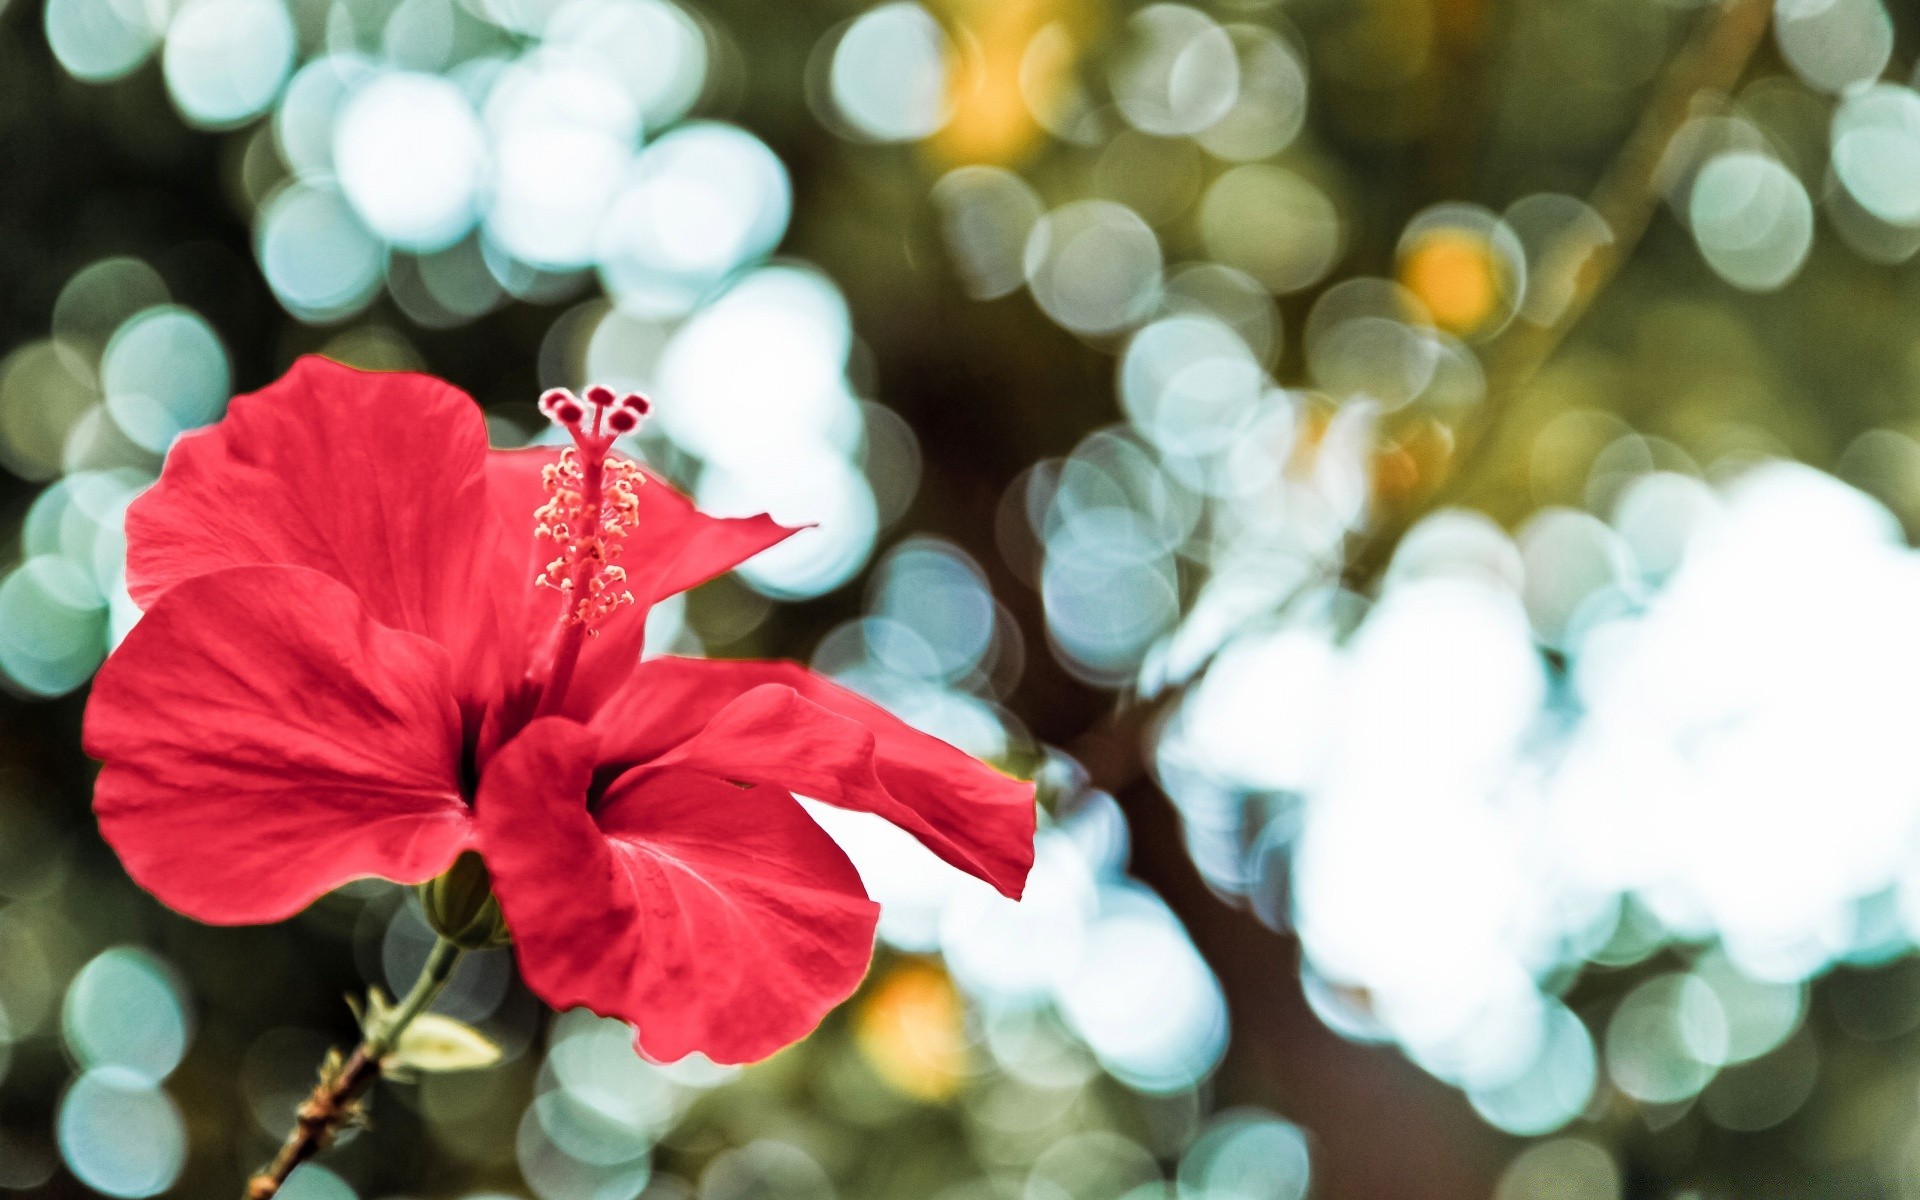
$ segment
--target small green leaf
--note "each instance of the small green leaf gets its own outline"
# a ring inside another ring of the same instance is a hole
[[[497,1063],[502,1056],[501,1047],[464,1022],[436,1014],[428,1013],[415,1018],[401,1035],[395,1049],[383,1062],[384,1068],[428,1072],[437,1072],[480,1069]]]

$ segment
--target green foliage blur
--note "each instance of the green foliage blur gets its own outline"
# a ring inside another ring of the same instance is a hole
[[[1553,1141],[1495,1131],[1454,1091],[1396,1053],[1333,1033],[1303,995],[1297,943],[1197,868],[1178,817],[1141,763],[1156,702],[1054,650],[1031,538],[1006,532],[1024,472],[1122,419],[1114,361],[1130,322],[1080,316],[1070,288],[1049,305],[1028,251],[954,236],[966,167],[1015,173],[1043,211],[1097,199],[1135,213],[1168,263],[1224,263],[1233,276],[1180,276],[1208,303],[1239,304],[1267,370],[1325,424],[1337,406],[1306,336],[1318,301],[1348,279],[1396,280],[1469,356],[1495,345],[1521,300],[1489,220],[1528,196],[1589,197],[1643,121],[1669,67],[1714,8],[1677,0],[1218,0],[1187,11],[1275,38],[1303,63],[1297,132],[1246,120],[1228,133],[1149,132],[1117,114],[1103,82],[1140,50],[1135,8],[1103,0],[927,0],[951,55],[933,127],[876,137],[899,112],[834,85],[834,51],[866,4],[706,0],[695,9],[708,58],[687,115],[733,123],[766,142],[791,178],[791,217],[778,254],[815,265],[845,293],[855,339],[848,380],[907,428],[919,472],[870,542],[930,534],[969,554],[1024,647],[1023,668],[994,700],[1009,718],[1008,762],[1064,747],[1116,798],[1131,838],[1130,874],[1163,897],[1220,983],[1231,1029],[1219,1069],[1162,1095],[1114,1079],[1053,1012],[993,1024],[972,1008],[937,957],[882,948],[864,990],[804,1043],[735,1077],[659,1079],[623,1062],[605,1068],[607,1104],[664,1104],[646,1146],[568,1161],[530,1182],[522,1128],[565,1043],[614,1063],[620,1038],[574,1015],[545,1014],[493,950],[485,1026],[509,1051],[500,1067],[381,1087],[369,1126],[332,1153],[295,1199],[487,1197],[700,1200],[1301,1200],[1279,1157],[1244,1190],[1208,1186],[1184,1163],[1222,1112],[1273,1113],[1304,1130],[1318,1200],[1903,1197],[1920,1194],[1920,960],[1840,965],[1814,981],[1800,1031],[1776,1050],[1674,1104],[1637,1103],[1606,1084]],[[1770,33],[1724,95],[1691,97],[1694,136],[1715,152],[1760,147],[1799,181],[1812,224],[1719,244],[1681,158],[1658,178],[1649,228],[1548,358],[1504,394],[1394,408],[1373,435],[1367,530],[1405,528],[1443,496],[1515,529],[1544,507],[1603,505],[1611,477],[1789,457],[1840,476],[1920,532],[1920,201],[1906,226],[1864,210],[1830,163],[1834,115],[1853,79]],[[41,0],[0,3],[0,519],[11,567],[36,556],[30,506],[66,471],[153,472],[165,446],[102,415],[95,364],[120,320],[159,302],[189,310],[217,335],[218,399],[265,385],[302,352],[447,377],[525,437],[540,387],[581,382],[592,332],[612,308],[591,270],[545,269],[463,315],[400,298],[430,253],[380,249],[380,277],[342,311],[300,308],[262,267],[267,212],[301,180],[271,115],[195,116],[156,51],[102,82],[82,81],[56,54]],[[342,999],[407,959],[406,891],[368,882],[270,929],[207,929],[168,912],[133,887],[94,830],[78,730],[89,673],[113,619],[102,602],[86,618],[95,658],[78,667],[31,647],[79,636],[58,622],[3,634],[38,671],[0,700],[0,1188],[57,1199],[102,1194],[76,1173],[56,1118],[81,1066],[69,982],[113,946],[124,968],[178,998],[179,1066],[161,1073],[184,1121],[183,1160],[165,1195],[230,1196],[270,1151],[325,1049],[355,1036]],[[811,658],[829,632],[862,614],[861,573],[841,586],[777,598],[728,578],[690,597],[684,625],[712,655]],[[386,27],[390,0],[295,4],[296,60]],[[1665,950],[1569,981],[1566,1003],[1596,1031],[1635,986],[1686,959]],[[1911,71],[1920,45],[1920,6],[1887,4],[1885,78]],[[461,17],[457,57],[518,52],[534,35]],[[128,261],[97,308],[71,281],[107,259]],[[1738,1116],[1783,1091],[1800,1099],[1775,1120]],[[1837,18],[1821,45],[1843,59],[1859,30]],[[659,446],[670,470],[687,475],[682,448]],[[1920,133],[1881,153],[1920,155]],[[1265,79],[1284,98],[1287,60]]]

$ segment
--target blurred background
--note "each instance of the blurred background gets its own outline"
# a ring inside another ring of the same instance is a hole
[[[78,727],[88,678],[131,623],[120,520],[173,441],[312,350],[361,366],[431,370],[483,402],[500,446],[542,437],[537,391],[596,382],[652,393],[658,413],[635,449],[712,509],[819,525],[652,616],[652,650],[803,659],[976,754],[1039,779],[1046,810],[1027,902],[1006,904],[875,821],[822,811],[886,912],[863,990],[806,1042],[748,1070],[641,1062],[619,1025],[539,1007],[499,951],[469,957],[440,1006],[506,1047],[496,1068],[380,1087],[371,1125],[289,1183],[290,1200],[1590,1200],[1920,1196],[1920,454],[1920,10],[1888,0],[788,0],[0,0],[0,787],[0,1189],[50,1197],[231,1196],[283,1135],[325,1049],[355,1036],[342,993],[410,983],[432,939],[408,891],[369,881],[271,929],[204,929],[134,890],[94,831]]]

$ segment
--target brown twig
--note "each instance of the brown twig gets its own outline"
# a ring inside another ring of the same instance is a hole
[[[295,1126],[269,1166],[248,1180],[245,1200],[272,1200],[293,1170],[330,1146],[338,1133],[359,1119],[362,1108],[361,1097],[382,1072],[378,1059],[369,1054],[364,1042],[343,1063],[336,1052],[330,1052],[329,1061],[322,1068],[320,1082],[297,1110]]]
[[[1660,172],[1669,150],[1704,95],[1729,92],[1743,74],[1768,27],[1773,0],[1723,0],[1671,64],[1635,128],[1591,196],[1590,204],[1612,236],[1596,243],[1577,230],[1546,256],[1549,277],[1570,279],[1572,288],[1564,305],[1547,324],[1516,320],[1485,352],[1486,398],[1475,419],[1456,428],[1453,469],[1422,503],[1409,505],[1398,517],[1367,532],[1351,550],[1341,577],[1351,587],[1371,586],[1405,533],[1425,515],[1458,500],[1473,485],[1505,422],[1528,385],[1639,246],[1662,199]]]
[[[447,983],[463,951],[459,945],[443,937],[437,941],[412,989],[398,1007],[386,1011],[377,999],[364,1017],[366,1034],[358,1047],[343,1062],[334,1050],[322,1066],[318,1084],[296,1112],[296,1124],[270,1164],[248,1181],[243,1200],[272,1200],[296,1168],[328,1148],[339,1134],[361,1117],[364,1107],[362,1098],[383,1071],[383,1063],[413,1020],[426,1010]]]
[[[1547,255],[1550,274],[1571,279],[1572,289],[1560,311],[1545,325],[1519,320],[1487,347],[1484,357],[1487,395],[1474,419],[1456,429],[1453,470],[1424,497],[1361,534],[1349,547],[1343,563],[1309,575],[1301,590],[1338,578],[1359,591],[1375,583],[1404,535],[1426,515],[1457,502],[1470,488],[1524,390],[1619,271],[1645,235],[1661,200],[1660,172],[1668,150],[1704,95],[1729,91],[1745,71],[1768,26],[1773,0],[1721,0],[1667,69],[1636,126],[1591,196],[1590,204],[1609,229],[1612,238],[1596,244],[1577,230]],[[1132,782],[1142,768],[1139,740],[1182,694],[1178,687],[1148,702],[1127,704],[1070,746],[1102,787],[1116,791]]]

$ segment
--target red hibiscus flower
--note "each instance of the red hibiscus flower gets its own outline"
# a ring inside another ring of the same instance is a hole
[[[1008,779],[801,666],[639,657],[650,605],[722,572],[793,533],[764,517],[716,520],[610,447],[645,411],[639,397],[549,392],[541,406],[574,436],[570,450],[489,451],[481,410],[457,389],[423,375],[364,372],[305,357],[276,385],[237,400],[218,425],[182,439],[127,519],[129,589],[146,614],[98,674],[85,718],[85,748],[103,762],[94,802],[103,834],[137,882],[179,912],[216,925],[278,921],[355,877],[421,883],[472,849],[484,858],[528,985],[554,1007],[581,1006],[634,1023],[642,1051],[662,1061],[700,1050],[722,1063],[755,1060],[804,1035],[860,982],[870,955],[877,914],[850,862],[795,801],[795,793],[889,819],[957,867],[1017,897],[1032,861],[1033,787]]]

